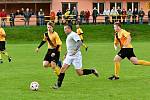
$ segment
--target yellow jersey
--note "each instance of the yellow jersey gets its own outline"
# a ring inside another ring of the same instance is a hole
[[[76,31],[79,36],[82,41],[83,39],[83,32],[81,28],[78,28]]]
[[[54,31],[53,33],[46,32],[48,33],[48,36],[51,42],[52,42],[54,46],[51,45],[48,41],[46,35],[45,37],[45,33],[44,36],[43,41],[47,41],[48,43],[48,49],[53,49],[57,47],[57,45],[60,45],[58,49],[58,51],[61,51],[61,48],[62,42],[59,37],[58,33]]]
[[[6,34],[5,33],[4,29],[2,28],[0,28],[0,41],[5,41]]]
[[[126,43],[127,41],[127,38],[130,34],[130,32],[128,32],[125,30],[121,29],[118,33],[115,33],[114,44],[117,44],[115,45],[120,44],[121,49]],[[133,48],[130,42],[127,47],[128,48]]]

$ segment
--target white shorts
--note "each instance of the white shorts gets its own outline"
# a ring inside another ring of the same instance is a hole
[[[75,55],[71,56],[68,54],[67,53],[66,57],[63,62],[63,66],[64,64],[71,65],[72,64],[73,65],[75,69],[81,69],[82,67],[82,57],[81,52],[77,52]]]

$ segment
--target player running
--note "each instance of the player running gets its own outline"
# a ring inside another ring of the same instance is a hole
[[[82,29],[81,29],[79,25],[76,25],[76,31],[80,38],[83,43],[84,41],[83,34],[84,34]],[[88,50],[88,48],[84,43],[82,44],[86,51]]]
[[[9,62],[11,62],[11,58],[8,54],[6,50],[6,46],[5,48],[6,42],[6,34],[3,28],[0,26],[0,63],[3,63],[2,55],[5,55],[8,59]]]
[[[121,51],[120,49],[119,53],[114,57],[115,70],[115,74],[107,79],[114,80],[115,80],[119,79],[119,75],[120,65],[121,60],[122,60],[127,57],[134,65],[141,65],[150,66],[150,62],[142,60],[137,60],[139,59],[135,56],[132,45],[131,44],[131,37],[130,33],[125,30],[121,28],[121,24],[119,22],[115,22],[114,25],[115,34],[114,41],[114,47],[116,51],[117,49],[118,44],[120,44]]]
[[[43,62],[43,66],[46,67],[51,67],[53,69],[57,76],[58,76],[60,72],[60,68],[56,65],[60,62],[59,61],[60,54],[62,42],[59,37],[57,31],[56,33],[53,29],[54,25],[52,22],[48,22],[47,25],[47,29],[48,31],[44,33],[44,37],[42,42],[40,44],[36,50],[38,52],[41,46],[47,42],[48,46],[48,50],[46,54]]]
[[[82,57],[80,49],[80,47],[82,44],[82,42],[79,36],[80,35],[78,35],[74,32],[72,31],[72,27],[70,25],[66,25],[65,27],[64,25],[64,30],[67,36],[66,42],[67,52],[66,56],[64,60],[63,65],[60,71],[60,74],[56,83],[53,87],[53,89],[57,89],[61,87],[63,80],[64,79],[66,70],[68,69],[71,64],[73,64],[73,67],[74,65],[76,71],[79,76],[93,74],[98,77],[99,76],[97,71],[95,70],[97,69],[82,69]]]

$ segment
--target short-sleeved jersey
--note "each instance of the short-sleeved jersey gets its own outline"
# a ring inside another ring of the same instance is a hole
[[[51,45],[48,41],[46,35],[45,37],[45,33],[44,36],[43,41],[47,41],[48,45],[48,49],[53,49],[57,47],[57,45],[61,45],[60,46],[58,50],[58,51],[62,51],[61,50],[62,41],[61,41],[59,36],[57,32],[54,31],[53,33],[45,32],[47,33],[49,38],[53,44],[54,46]]]
[[[0,41],[5,41],[6,34],[5,33],[4,29],[2,28],[0,28]]]
[[[121,49],[125,44],[127,42],[127,38],[130,34],[130,33],[122,29],[117,33],[115,33],[114,44],[120,44]],[[127,48],[133,48],[131,44],[132,43],[128,44]]]
[[[77,30],[77,34],[78,34],[81,40],[83,40],[83,34],[82,36],[83,32],[81,28],[78,28]]]
[[[78,34],[72,31],[69,35],[67,35],[66,43],[67,49],[67,53],[72,54],[76,48],[76,44],[78,40],[81,40],[79,36],[80,35],[76,35]],[[80,48],[77,50],[80,51]]]

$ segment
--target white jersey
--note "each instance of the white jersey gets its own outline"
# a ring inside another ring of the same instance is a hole
[[[81,40],[78,34],[72,31],[67,37],[66,42],[67,50],[67,54],[71,54],[75,52],[74,51],[76,48],[76,44],[78,40]],[[80,51],[80,47],[79,49],[76,51]]]
[[[78,34],[72,31],[67,37],[66,42],[67,49],[67,53],[66,57],[63,62],[63,66],[65,64],[71,65],[72,63],[76,70],[77,69],[81,69],[82,67],[82,56],[80,50],[80,48],[78,49],[76,54],[75,55],[71,55],[73,54],[75,49],[76,49],[76,45],[78,40],[81,40]]]

